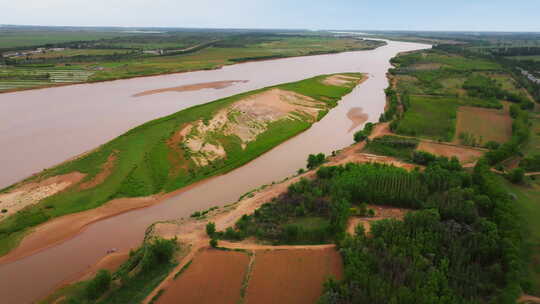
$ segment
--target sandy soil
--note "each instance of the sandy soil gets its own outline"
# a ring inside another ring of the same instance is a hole
[[[324,79],[323,83],[327,85],[338,86],[349,86],[354,85],[359,81],[362,79],[360,78],[344,75],[333,75]]]
[[[133,95],[132,97],[139,97],[156,94],[167,92],[177,92],[194,91],[211,88],[216,89],[220,89],[228,87],[233,85],[237,83],[244,83],[248,80],[233,80],[231,81],[219,81],[193,84],[167,88],[157,89],[144,91]]]
[[[255,261],[251,278],[247,289],[246,298],[246,303],[255,303],[259,304],[270,303],[294,304],[307,303],[315,303],[322,293],[324,281],[330,276],[341,279],[343,275],[343,269],[341,257],[335,249],[329,248],[328,249],[308,250],[283,250],[257,251],[255,255]]]
[[[274,88],[238,101],[227,108],[220,111],[208,122],[198,121],[190,131],[185,142],[187,147],[193,152],[192,159],[200,166],[206,166],[209,162],[226,157],[226,152],[221,145],[208,142],[209,134],[216,132],[228,135],[237,135],[241,140],[244,148],[259,135],[265,132],[270,123],[284,119],[299,119],[298,114],[307,115],[314,122],[320,110],[326,105],[322,102],[317,101],[309,97],[292,92]]]
[[[417,149],[419,151],[423,151],[431,153],[440,156],[444,156],[450,158],[456,156],[462,164],[471,163],[481,158],[485,151],[477,149],[471,147],[459,146],[447,144],[431,142],[422,141],[419,145]]]
[[[87,226],[94,222],[132,210],[147,207],[158,202],[158,196],[152,196],[148,197],[115,199],[98,208],[83,212],[68,215],[54,219],[35,228],[32,233],[23,239],[18,247],[13,250],[7,255],[0,257],[0,264],[12,262],[53,246],[66,240],[78,234]]]
[[[96,264],[91,266],[85,273],[83,276],[78,279],[78,281],[88,280],[94,277],[98,271],[103,269],[108,270],[112,273],[116,271],[118,268],[120,266],[129,259],[129,252],[121,252],[117,253],[112,253],[107,255]]]
[[[359,126],[366,122],[368,118],[368,114],[363,112],[362,108],[360,107],[354,107],[349,110],[347,114],[347,117],[351,120],[352,124],[348,131],[349,132],[353,131],[355,129]]]
[[[8,192],[0,194],[0,210],[7,210],[7,212],[0,213],[0,221],[26,207],[37,203],[43,199],[66,189],[69,187],[78,183],[85,177],[85,174],[77,172],[72,172],[72,173],[51,177],[38,182],[23,183]]]
[[[233,304],[238,302],[241,298],[240,291],[248,266],[250,259],[246,253],[238,252],[229,252],[212,249],[203,249],[196,257],[193,262],[177,279],[172,282],[157,302],[161,304],[184,303],[229,303]]]
[[[386,219],[403,219],[406,213],[410,211],[409,209],[397,208],[382,206],[368,205],[368,209],[372,209],[376,212],[374,217],[352,217],[349,221],[347,231],[349,234],[354,235],[356,227],[361,224],[364,228],[366,234],[369,234],[371,230],[371,223],[375,221]]]

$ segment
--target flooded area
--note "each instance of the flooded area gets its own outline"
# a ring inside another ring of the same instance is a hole
[[[0,186],[6,186],[31,174],[95,147],[148,120],[170,114],[188,107],[235,94],[281,83],[295,81],[323,74],[347,72],[364,72],[370,77],[348,95],[323,119],[309,129],[244,166],[224,175],[209,180],[151,207],[129,212],[92,224],[77,236],[56,246],[11,263],[0,265],[0,291],[3,303],[29,303],[45,295],[64,281],[75,277],[102,258],[111,247],[121,251],[138,246],[143,239],[146,228],[154,222],[187,217],[193,212],[213,206],[228,204],[237,200],[239,196],[261,185],[280,180],[292,174],[305,165],[308,154],[323,152],[328,154],[354,143],[352,132],[362,127],[365,121],[375,122],[384,110],[385,102],[384,90],[388,85],[386,76],[390,59],[398,53],[429,47],[425,45],[401,42],[389,42],[387,46],[374,50],[246,63],[227,67],[218,70],[166,75],[4,94],[0,94],[0,143],[2,147],[0,165],[3,169],[0,179]],[[199,90],[169,90],[183,86],[229,81],[242,78],[248,82],[235,82],[220,88],[203,88]],[[159,89],[170,88],[157,94],[148,94],[135,98],[131,96]]]

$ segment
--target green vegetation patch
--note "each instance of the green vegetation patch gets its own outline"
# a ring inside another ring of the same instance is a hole
[[[417,139],[412,138],[408,138],[396,136],[384,135],[386,136],[379,137],[369,141],[364,151],[371,153],[380,155],[384,155],[394,157],[405,160],[411,160],[413,153],[418,146],[419,142]]]
[[[439,140],[451,141],[454,135],[456,114],[458,105],[458,101],[456,98],[446,97],[416,96],[410,96],[410,106],[401,119],[397,123],[394,128],[396,133],[405,135],[426,137]]]

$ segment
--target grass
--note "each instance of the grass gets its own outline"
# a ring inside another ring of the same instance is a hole
[[[536,117],[531,117],[530,116],[529,121],[531,124],[530,131],[531,129],[530,137],[529,141],[523,149],[523,154],[524,152],[525,156],[530,156],[540,154],[540,117],[534,116]]]
[[[168,139],[184,125],[198,121],[208,121],[219,111],[244,98],[272,88],[288,89],[301,94],[309,92],[325,103],[328,110],[336,105],[338,99],[352,91],[351,87],[339,87],[322,84],[323,75],[298,82],[248,92],[190,108],[162,118],[151,121],[129,131],[81,158],[67,162],[44,171],[30,180],[40,179],[76,171],[87,174],[83,182],[88,181],[98,174],[109,156],[114,153],[117,159],[111,172],[104,182],[90,189],[81,189],[76,186],[44,199],[39,203],[22,210],[0,223],[0,254],[5,254],[15,247],[23,236],[30,228],[57,217],[96,208],[115,198],[146,196],[162,192],[169,192],[191,184],[206,178],[228,172],[252,160],[290,138],[309,128],[315,120],[300,116],[295,119],[284,119],[275,121],[269,124],[264,132],[242,149],[240,139],[235,135],[227,135],[220,133],[213,134],[211,141],[221,143],[228,156],[205,166],[198,166],[184,150],[184,155],[179,155],[167,145]],[[179,158],[182,163],[173,171],[169,156]]]
[[[525,221],[525,231],[524,236],[528,246],[529,263],[530,285],[526,292],[540,297],[540,221],[538,220],[540,217],[540,180],[532,181],[529,186],[525,186],[515,185],[503,179],[503,184],[508,192],[516,196],[518,209],[520,211],[520,215]]]
[[[403,117],[398,123],[395,129],[396,133],[405,135],[425,137],[433,139],[451,141],[454,135],[456,114],[458,103],[457,98],[445,97],[419,96],[411,96],[410,100],[411,106],[405,113]]]
[[[70,31],[48,30],[0,30],[0,49],[6,48],[34,46],[48,44],[61,43],[75,41],[89,41],[112,38],[123,36],[131,36],[134,34],[127,33],[123,33],[116,31],[98,31],[82,30]]]
[[[370,153],[380,155],[384,155],[401,159],[406,161],[410,161],[413,151],[415,151],[419,143],[416,139],[385,135],[387,136],[376,138],[369,142],[366,146],[364,151]]]

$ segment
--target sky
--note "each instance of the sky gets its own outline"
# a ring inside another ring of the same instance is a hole
[[[468,31],[540,31],[540,0],[370,0],[175,0],[0,0],[0,24],[86,26],[166,27],[247,28],[327,29],[382,30],[445,30]]]

